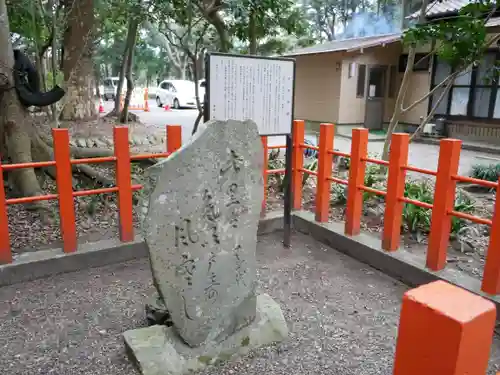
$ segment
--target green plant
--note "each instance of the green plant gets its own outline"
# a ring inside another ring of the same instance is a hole
[[[407,226],[409,232],[416,233],[420,231],[429,232],[431,221],[431,210],[411,204],[405,202],[403,210],[403,221]],[[433,204],[434,192],[433,188],[427,181],[410,181],[405,183],[405,189],[404,196],[410,199],[430,204]],[[474,202],[469,196],[459,190],[455,198],[454,211],[470,214],[474,212]],[[465,224],[465,220],[459,218],[451,217],[451,236],[456,235]]]
[[[312,162],[304,166],[304,170],[305,169],[312,171],[317,172],[318,166],[318,159],[314,159]],[[302,186],[305,186],[308,180],[311,175],[308,173],[304,173],[303,175]]]
[[[474,212],[474,201],[467,195],[459,191],[456,197],[455,202],[454,211],[470,214]],[[465,220],[457,217],[451,217],[451,234],[455,235],[465,226],[466,222]]]
[[[380,173],[380,167],[377,165],[368,164],[366,167],[365,171],[364,186],[372,188],[376,188],[379,183],[385,180],[385,176]],[[377,196],[376,194],[369,192],[363,192],[363,200],[365,201],[369,199]]]
[[[405,203],[403,209],[403,222],[407,225],[409,232],[414,233],[420,231],[428,231],[430,227],[430,220],[431,210],[408,203]],[[425,181],[409,181],[405,183],[404,197],[426,203],[432,204],[433,200],[433,190],[429,184]]]
[[[332,184],[331,193],[331,204],[345,204],[347,201],[347,187],[344,185],[334,183]]]
[[[495,164],[491,164],[487,165],[481,164],[477,164],[473,165],[470,174],[471,177],[475,178],[494,182],[498,182],[498,177],[500,174],[500,163]]]

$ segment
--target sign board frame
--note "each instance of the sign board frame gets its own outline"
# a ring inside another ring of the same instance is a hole
[[[277,134],[259,134],[262,136],[286,136],[285,174],[284,199],[284,247],[290,247],[291,237],[291,229],[292,187],[292,158],[293,142],[292,138],[294,122],[295,99],[296,61],[292,58],[270,57],[224,53],[214,53],[206,54],[205,68],[206,85],[204,103],[204,122],[210,121],[210,92],[211,76],[210,78],[211,57],[215,57],[219,56],[235,58],[235,62],[239,59],[253,59],[277,61],[286,61],[293,64],[292,89],[290,124],[290,132]]]

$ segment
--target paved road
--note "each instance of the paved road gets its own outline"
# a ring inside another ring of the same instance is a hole
[[[181,125],[183,129],[182,135],[183,143],[187,141],[191,136],[192,129],[198,113],[197,109],[182,109],[176,110],[174,109],[167,111],[157,106],[155,100],[150,99],[149,102],[150,112],[138,111],[134,111],[140,118],[143,123],[159,127],[163,127],[168,124],[173,125]],[[286,142],[284,137],[269,137],[269,145],[284,145]],[[112,109],[113,105],[114,104],[110,101],[103,103],[106,114]],[[307,138],[316,141],[316,135],[308,135]]]
[[[176,124],[181,125],[183,129],[182,138],[184,143],[191,137],[191,133],[197,114],[197,110],[191,109],[185,109],[165,111],[161,108],[158,108],[154,100],[149,100],[150,112],[136,111],[140,118],[145,124],[162,127],[168,124]],[[439,146],[413,143],[410,146],[409,159],[409,163],[415,167],[437,170],[439,151]],[[495,156],[484,153],[466,150],[461,150],[460,167],[459,173],[466,176],[475,163],[487,164],[495,162],[480,157],[490,157]],[[351,143],[349,139],[340,137],[336,137],[335,142],[335,148],[343,152],[350,152]],[[381,154],[383,142],[369,142],[369,152],[375,154]],[[269,137],[269,145],[284,145],[286,141],[284,137]],[[307,134],[306,138],[316,143],[317,139],[316,134]],[[112,102],[103,102],[106,112],[112,109]],[[416,178],[417,174],[411,173]]]

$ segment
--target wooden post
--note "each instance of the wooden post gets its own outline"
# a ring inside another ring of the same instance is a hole
[[[345,234],[352,236],[359,234],[360,230],[360,223],[363,205],[363,191],[359,189],[359,186],[363,186],[365,177],[366,161],[362,160],[367,157],[368,139],[368,129],[360,128],[352,130],[351,154],[348,183],[348,192],[346,214]]]
[[[481,290],[486,293],[494,295],[500,294],[500,178],[499,178],[496,190],[496,195],[494,211],[490,231],[490,237],[485,264]]]
[[[449,213],[454,207],[456,181],[451,178],[458,173],[459,162],[461,146],[461,141],[453,139],[445,139],[440,141],[440,148],[434,196],[430,230],[428,242],[427,262],[426,263],[427,267],[434,271],[442,270],[446,266],[447,250],[451,226],[451,219]]]
[[[496,308],[492,302],[465,290],[442,281],[436,281],[411,290],[405,293],[402,306],[397,343],[393,375],[417,375],[430,374],[441,375],[486,374],[492,341],[496,317]]]
[[[318,159],[317,183],[316,200],[316,212],[315,219],[319,222],[327,222],[329,217],[330,199],[331,181],[327,179],[332,175],[332,155],[328,152],[333,150],[334,138],[334,125],[325,123],[320,125],[320,133]]]
[[[74,207],[74,202],[72,184],[72,172],[70,146],[68,129],[52,129],[54,148],[54,154],[56,165],[56,179],[58,195],[60,223],[60,228],[63,241],[63,250],[68,253],[76,251],[77,247],[76,217]]]
[[[404,196],[405,181],[406,173],[405,167],[408,159],[409,134],[396,133],[392,135],[390,147],[387,188],[387,193],[385,201],[385,208],[384,225],[382,239],[382,249],[389,251],[394,251],[399,248],[400,240],[400,235],[402,216],[404,203],[401,200]]]
[[[182,144],[182,127],[179,125],[167,125],[166,128],[167,140],[166,145],[167,143],[167,151],[168,153],[172,153],[181,148]]]
[[[3,170],[0,159],[0,264],[7,264],[12,262],[12,254],[10,246],[10,241],[9,232],[6,200],[4,183],[3,176]]]
[[[268,144],[268,137],[266,136],[261,136],[261,139],[263,147],[263,178],[264,192],[261,211],[261,217],[264,217],[266,212],[267,195],[268,181],[268,160],[269,156],[268,151],[269,153]]]
[[[292,194],[293,198],[292,205],[292,209],[298,210],[301,209],[302,203],[302,188],[303,172],[300,170],[303,168],[304,154],[301,144],[304,144],[305,134],[305,125],[303,120],[294,120],[292,139],[293,144],[292,163]]]
[[[125,126],[115,126],[113,130],[114,140],[114,154],[116,158],[116,185],[118,188],[118,203],[119,217],[120,239],[123,242],[129,242],[134,239],[133,216],[133,199],[131,173],[131,165],[129,145],[129,139],[128,128]]]

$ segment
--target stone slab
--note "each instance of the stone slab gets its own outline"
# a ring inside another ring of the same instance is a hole
[[[147,170],[147,198],[143,206],[145,217],[143,224],[144,237],[149,249],[154,282],[178,333],[189,345],[196,346],[208,341],[220,341],[242,327],[249,324],[255,319],[256,255],[257,232],[263,196],[263,150],[256,123],[249,121],[229,121],[210,121],[196,133],[192,140],[168,158]]]
[[[142,375],[178,375],[185,374],[247,354],[250,350],[284,340],[288,335],[288,328],[279,305],[267,293],[256,296],[257,306],[257,316],[253,323],[239,330],[225,340],[219,343],[209,342],[195,348],[186,345],[178,335],[173,327],[162,326],[158,325],[127,331],[123,334],[127,352],[131,360],[135,363]]]

